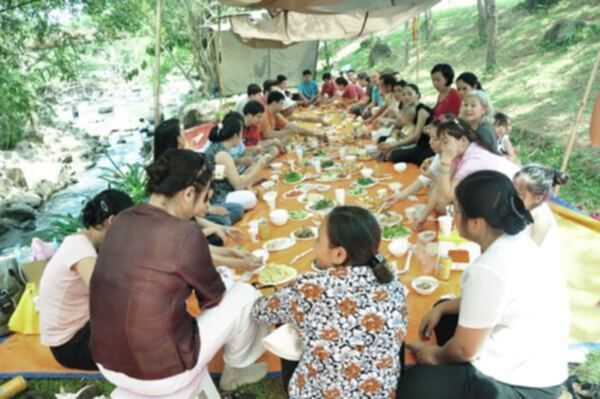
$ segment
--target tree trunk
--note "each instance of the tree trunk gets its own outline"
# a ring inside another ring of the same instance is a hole
[[[497,17],[496,0],[485,0],[489,23],[488,48],[487,47],[486,68],[489,69],[493,69],[496,65],[497,36]]]
[[[426,33],[426,42],[430,42],[432,37],[433,31],[433,22],[432,11],[433,10],[429,9],[425,12]]]
[[[486,7],[484,3],[485,0],[477,0],[478,12],[478,23],[479,37],[482,41],[486,39],[487,33],[487,26],[488,22],[487,18],[488,16],[486,11]]]
[[[409,57],[410,43],[412,36],[412,32],[409,21],[405,21],[405,39],[404,54],[405,64],[408,65],[409,61]]]

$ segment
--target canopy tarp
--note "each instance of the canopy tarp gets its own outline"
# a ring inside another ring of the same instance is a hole
[[[296,2],[288,0],[267,0],[255,2],[244,0],[220,0],[226,4],[244,5],[250,7],[265,7],[270,10],[270,14],[264,14],[262,18],[244,15],[230,17],[229,21],[233,32],[241,37],[243,41],[254,40],[269,40],[289,44],[303,41],[324,40],[358,37],[392,29],[413,16],[425,12],[440,0],[400,0],[390,1],[378,0],[367,2],[354,0],[348,1],[315,0],[306,2]]]

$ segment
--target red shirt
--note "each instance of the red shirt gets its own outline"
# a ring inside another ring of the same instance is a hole
[[[329,82],[324,83],[321,88],[321,94],[324,95],[328,95],[329,97],[333,97],[335,94],[336,89],[335,85],[333,81],[329,81]]]
[[[344,99],[355,99],[359,100],[364,97],[365,93],[363,89],[359,86],[355,84],[349,84],[344,91],[342,97]]]
[[[454,88],[451,88],[447,96],[444,100],[440,101],[438,97],[438,102],[434,109],[434,117],[437,118],[445,113],[449,113],[457,117],[458,117],[462,103],[462,99],[458,93]]]
[[[257,125],[253,125],[248,127],[244,127],[243,136],[242,134],[244,145],[247,147],[251,147],[256,146],[261,139],[260,131]]]

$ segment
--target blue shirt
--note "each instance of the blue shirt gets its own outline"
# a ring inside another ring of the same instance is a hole
[[[382,98],[379,94],[379,90],[377,85],[373,85],[373,87],[371,95],[371,99],[375,101],[376,106],[381,106],[384,102],[384,98]]]
[[[307,100],[311,100],[315,98],[316,98],[319,93],[319,87],[317,83],[313,80],[309,82],[308,83],[303,80],[298,87],[298,92],[304,96]]]

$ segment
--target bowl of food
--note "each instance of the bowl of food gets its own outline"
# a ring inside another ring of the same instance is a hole
[[[393,193],[398,193],[401,189],[403,187],[402,183],[396,182],[391,182],[393,183],[389,183],[389,185],[388,185],[390,189]]]
[[[315,239],[317,237],[318,231],[316,227],[307,226],[303,226],[293,231],[292,236],[297,240],[302,241],[306,241]]]
[[[273,224],[277,226],[282,226],[286,224],[289,218],[289,214],[287,210],[283,209],[276,209],[270,212],[270,219]]]
[[[435,232],[431,230],[426,230],[428,231],[423,231],[418,234],[418,238],[421,243],[425,244],[430,243],[434,240],[436,236]]]
[[[405,255],[408,250],[410,246],[409,242],[407,238],[398,238],[400,239],[396,239],[392,240],[388,246],[388,249],[391,254],[396,257],[401,257]]]
[[[435,278],[430,276],[419,276],[412,281],[411,285],[414,290],[421,295],[430,295],[436,290],[439,285],[439,281]]]
[[[269,180],[262,183],[261,182],[261,187],[266,191],[268,191],[272,189],[275,185],[275,182]]]
[[[281,162],[273,162],[275,163],[271,163],[270,165],[272,169],[277,171],[282,169],[283,165],[283,163]]]
[[[407,163],[403,162],[399,162],[399,163],[394,164],[394,170],[399,173],[406,171],[407,167]]]
[[[314,212],[322,214],[326,214],[330,212],[336,205],[337,204],[333,201],[328,199],[321,199],[321,200],[314,202],[310,203],[305,207],[309,211]]]
[[[374,173],[373,169],[369,168],[362,168],[360,172],[362,176],[366,178],[370,178],[373,174]]]

